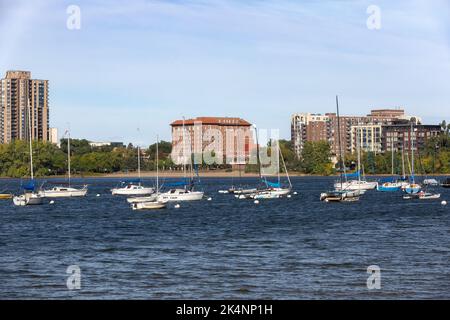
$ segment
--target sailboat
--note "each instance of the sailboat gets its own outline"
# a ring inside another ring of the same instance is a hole
[[[35,189],[34,173],[33,162],[32,136],[31,127],[31,116],[30,112],[31,106],[29,106],[27,115],[28,117],[29,142],[30,162],[30,169],[31,181],[26,185],[21,185],[24,190],[24,195],[14,196],[13,201],[14,205],[19,206],[35,205],[39,205],[43,204],[42,198],[39,194],[34,191]]]
[[[383,192],[395,192],[400,191],[403,184],[402,182],[396,181],[394,179],[394,147],[393,138],[391,138],[391,168],[392,180],[390,181],[385,182],[380,185],[377,185],[377,190]]]
[[[193,167],[194,167],[192,160],[192,149],[189,153],[190,163],[190,171],[191,175],[189,183],[186,183],[187,179],[186,170],[186,155],[185,140],[186,142],[185,133],[185,121],[183,117],[183,169],[185,178],[185,182],[176,183],[172,185],[184,185],[184,188],[177,188],[171,189],[164,193],[159,194],[157,199],[161,202],[170,202],[187,201],[191,201],[202,200],[204,195],[204,191],[195,191],[194,188]]]
[[[278,183],[269,182],[265,177],[263,180],[267,188],[259,191],[258,191],[251,196],[252,199],[270,199],[279,198],[287,195],[291,192],[292,188],[292,184],[287,170],[286,165],[279,146],[279,141],[277,141],[277,165]],[[282,159],[283,167],[286,173],[286,177],[288,182],[288,187],[282,187],[280,177],[280,158]]]
[[[340,119],[339,110],[338,96],[336,96],[337,119],[338,131],[339,156],[340,173],[340,184],[339,188],[331,191],[325,192],[320,194],[320,200],[326,202],[351,202],[358,201],[361,194],[361,190],[348,190],[344,189],[344,184],[342,172],[344,172],[344,176],[346,176],[344,163],[342,154],[341,135]],[[360,168],[360,163],[358,166],[358,171]],[[360,179],[360,175],[358,175],[358,179]]]
[[[159,154],[158,156],[159,151],[158,147],[159,143],[159,139],[157,136],[156,151],[156,193],[151,195],[147,197],[141,197],[131,198],[127,199],[129,203],[132,203],[132,210],[141,210],[145,209],[147,210],[158,209],[162,209],[166,207],[166,201],[158,201],[159,194]]]
[[[53,188],[46,190],[42,190],[38,193],[43,197],[49,198],[72,197],[82,197],[86,196],[88,190],[86,184],[80,189],[71,187],[71,160],[70,137],[70,132],[66,131],[68,135],[67,145],[68,155],[68,186],[54,186]]]
[[[150,187],[145,187],[141,185],[141,180],[140,157],[140,148],[139,145],[137,149],[138,155],[138,180],[136,181],[121,182],[121,186],[111,189],[112,195],[147,195],[151,194],[155,192],[154,188]]]
[[[410,183],[404,187],[404,191],[409,194],[415,194],[421,191],[421,186],[415,182],[415,178],[414,165],[415,165],[414,160],[414,140],[413,133],[414,135],[413,123],[411,122],[410,138],[411,144],[410,142],[411,154],[411,169],[410,167],[411,172],[411,176]]]
[[[339,181],[334,184],[335,191],[336,190],[358,191],[363,194],[367,190],[371,190],[376,188],[378,183],[376,182],[370,182],[365,180],[361,180],[361,157],[360,136],[360,132],[358,127],[357,130],[357,138],[356,136],[357,144],[357,149],[358,163],[357,172],[353,174],[345,174],[345,178],[353,176],[357,177],[357,179],[347,180],[342,183]]]
[[[227,194],[234,194],[237,198],[239,195],[250,194],[257,192],[257,188],[244,188],[240,182],[238,187],[237,185],[237,188],[234,184],[234,179],[233,177],[233,182],[231,187],[229,189],[225,190],[219,190],[218,193]],[[244,165],[245,167],[245,162],[243,163],[239,163],[238,165],[239,177],[239,181],[243,180],[242,179],[242,170],[241,166]]]

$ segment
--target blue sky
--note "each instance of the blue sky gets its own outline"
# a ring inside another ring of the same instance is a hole
[[[31,70],[33,77],[50,80],[51,125],[59,128],[62,134],[70,121],[73,136],[99,141],[108,140],[150,144],[158,133],[162,139],[170,139],[170,122],[183,116],[238,116],[267,129],[280,129],[281,137],[290,138],[290,114],[297,112],[334,112],[334,95],[339,93],[343,114],[367,114],[371,108],[404,106],[409,114],[421,116],[428,123],[436,123],[443,119],[450,120],[450,2],[445,0],[360,1],[354,0],[315,1],[309,0],[194,1],[106,0],[75,1],[43,0],[14,1],[0,0],[0,34],[7,36],[0,42],[0,73],[13,69]],[[66,7],[73,3],[81,8],[81,30],[68,30]],[[368,5],[377,5],[381,10],[381,30],[369,30],[366,25]]]

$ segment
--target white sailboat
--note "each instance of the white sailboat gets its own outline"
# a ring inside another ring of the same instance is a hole
[[[139,183],[135,184],[132,182],[122,182],[120,186],[112,189],[111,191],[113,196],[114,195],[149,195],[154,193],[155,192],[154,188],[150,187],[145,187],[141,185],[141,180],[140,157],[140,147],[137,148],[138,154],[138,182]]]
[[[159,154],[158,156],[159,150],[158,146],[159,144],[159,140],[157,136],[156,151],[156,193],[151,195],[147,197],[140,197],[128,198],[127,201],[132,204],[132,210],[143,210],[162,209],[166,207],[166,201],[162,201],[158,200],[159,194],[160,196],[159,189]]]
[[[24,195],[14,196],[13,201],[14,205],[19,206],[35,205],[39,205],[43,204],[42,198],[38,193],[34,192],[35,187],[34,184],[33,154],[32,143],[31,122],[30,107],[29,105],[27,115],[28,119],[29,141],[30,163],[30,169],[31,181],[30,185],[24,187]]]
[[[410,138],[411,144],[410,142],[411,154],[411,165],[410,169],[411,173],[411,178],[410,183],[405,186],[403,188],[406,193],[411,194],[415,194],[420,192],[421,188],[421,186],[415,182],[415,170],[414,165],[415,167],[414,158],[414,137],[413,135],[414,131],[413,127],[413,123],[411,122]]]
[[[67,142],[68,144],[67,148],[68,152],[68,186],[54,186],[53,188],[45,190],[41,190],[39,193],[40,196],[48,198],[74,197],[82,197],[86,196],[88,189],[87,185],[85,185],[80,189],[71,187],[71,160],[70,137],[70,133],[68,129],[68,138]]]
[[[340,182],[337,188],[331,191],[325,192],[320,194],[320,201],[329,202],[352,202],[359,201],[359,196],[366,190],[348,190],[344,188],[344,183],[342,173],[343,172],[346,177],[345,166],[344,161],[342,153],[341,136],[340,125],[340,118],[339,109],[338,96],[336,96],[337,121],[338,131],[339,157],[340,173]],[[358,170],[360,170],[360,164],[359,162]],[[358,174],[359,180],[361,176]],[[336,187],[336,184],[333,185]]]
[[[193,176],[192,152],[190,149],[189,156],[190,160],[190,164],[191,182],[189,186],[185,185],[184,188],[180,188],[172,189],[164,193],[158,194],[158,201],[165,202],[191,201],[202,200],[204,195],[203,191],[194,191]],[[185,133],[184,117],[183,119],[183,168],[185,179],[186,179],[186,162]]]
[[[279,146],[279,141],[277,141],[277,152],[278,156],[277,159],[277,165],[278,183],[271,183],[267,181],[266,182],[267,189],[260,190],[252,194],[249,198],[256,199],[273,199],[280,198],[287,195],[291,192],[292,188],[292,184],[288,173],[286,165]],[[280,157],[282,160],[283,166],[289,186],[287,188],[281,186],[280,173]]]
[[[394,147],[393,136],[391,139],[391,174],[392,176],[391,181],[387,181],[383,183],[377,185],[377,191],[386,192],[395,192],[401,190],[403,183],[402,181],[394,180],[394,173],[395,175],[394,168]]]
[[[378,184],[377,182],[370,182],[365,180],[361,180],[361,155],[360,136],[360,132],[358,127],[357,130],[357,135],[356,139],[357,143],[358,170],[357,175],[358,179],[349,180],[344,182],[336,182],[334,185],[335,190],[358,191],[362,193],[368,190],[372,190],[376,188]]]

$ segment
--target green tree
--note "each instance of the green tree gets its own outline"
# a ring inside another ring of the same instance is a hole
[[[333,173],[332,164],[330,160],[331,156],[331,152],[330,147],[328,143],[323,141],[318,142],[306,142],[303,149],[302,153],[301,162],[301,166],[304,173],[310,174],[329,175]]]

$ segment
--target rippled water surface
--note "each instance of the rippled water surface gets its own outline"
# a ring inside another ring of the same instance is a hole
[[[90,189],[87,197],[79,199],[56,199],[54,204],[32,207],[14,207],[11,200],[0,200],[0,298],[141,299],[220,299],[225,298],[248,299],[279,299],[450,298],[450,206],[442,206],[440,200],[450,200],[450,189],[438,189],[443,198],[438,201],[405,201],[399,193],[368,192],[358,203],[326,204],[319,201],[319,194],[331,186],[332,178],[302,178],[293,178],[294,187],[298,194],[289,199],[265,200],[256,205],[251,201],[237,200],[231,195],[217,194],[218,190],[231,185],[231,179],[202,179],[203,188],[212,201],[184,203],[177,210],[172,206],[162,211],[132,211],[124,198],[111,196],[108,190],[118,182],[111,179],[87,179]],[[81,269],[81,290],[69,291],[66,286],[68,265],[79,265]],[[378,265],[381,269],[381,289],[369,291],[366,286],[368,265]],[[0,189],[10,186],[17,189],[19,182],[14,180],[0,180]],[[257,180],[246,179],[247,184]]]

